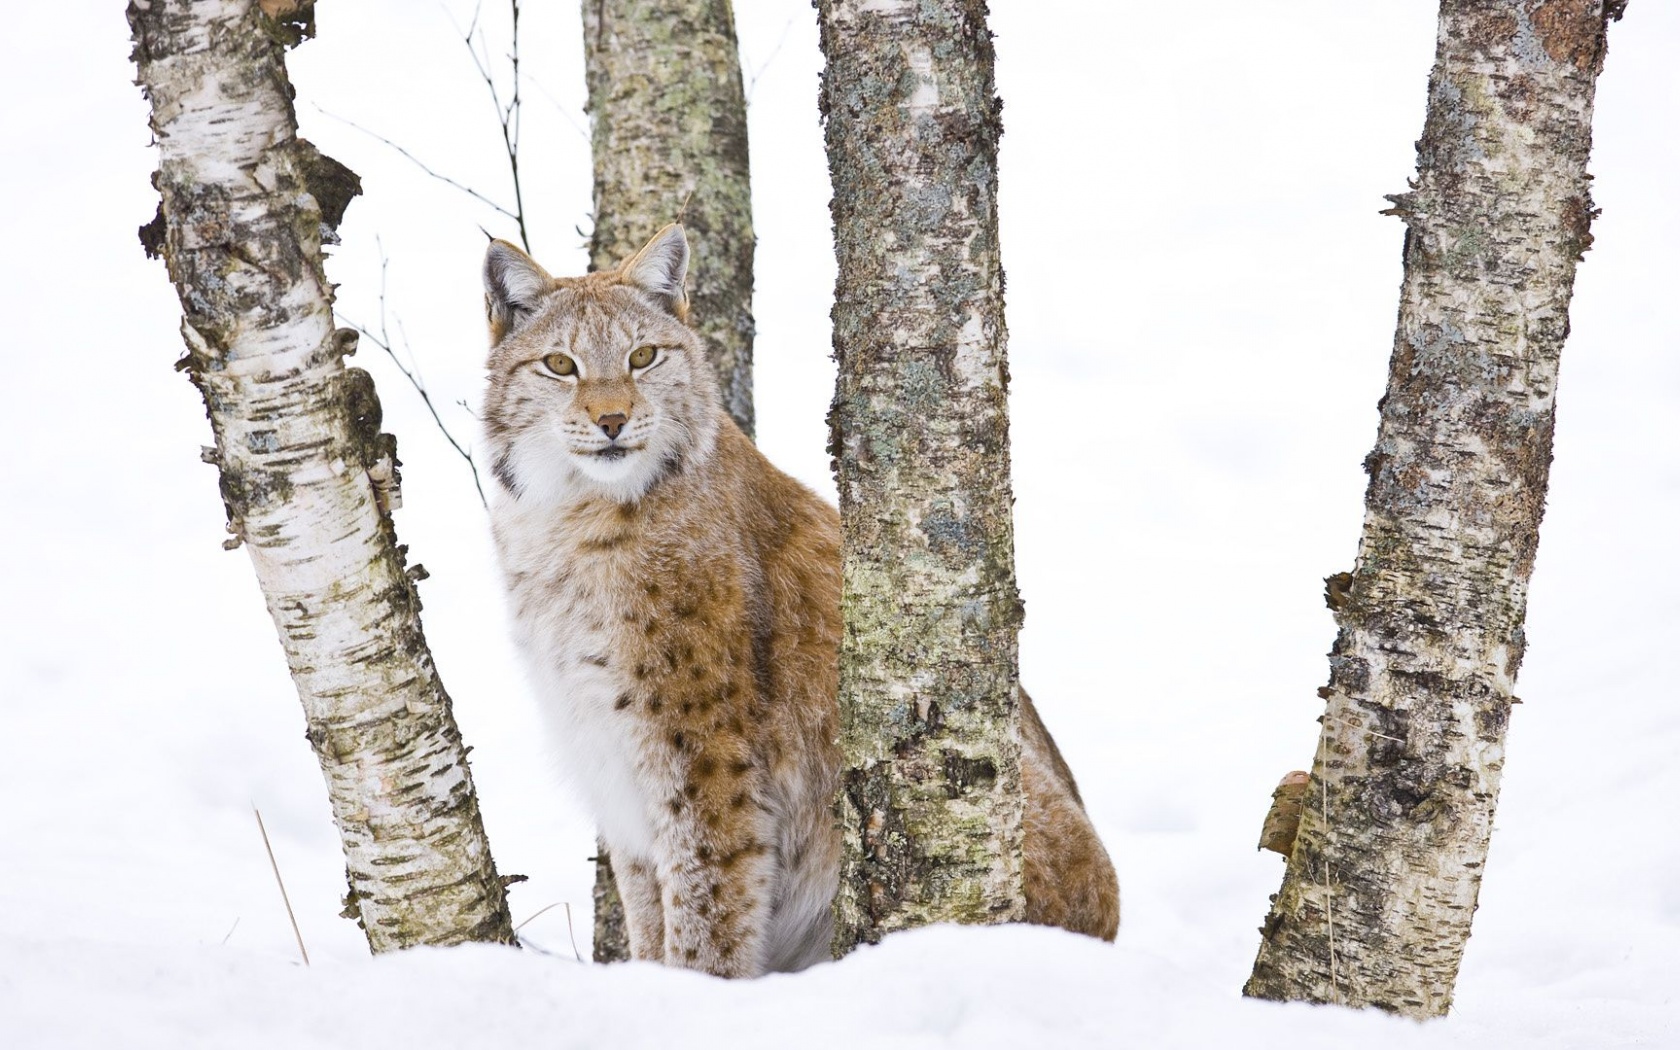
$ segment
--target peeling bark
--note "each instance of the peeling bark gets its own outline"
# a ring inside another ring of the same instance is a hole
[[[332,287],[323,274],[321,244],[359,186],[353,174],[297,137],[283,50],[313,32],[312,4],[247,0],[135,0],[127,7],[140,83],[150,101],[161,163],[153,181],[162,196],[160,248],[183,307],[184,369],[205,398],[216,445],[205,457],[218,465],[232,546],[247,547],[305,711],[308,738],[320,761],[345,852],[349,884],[345,915],[358,919],[374,952],[414,945],[513,940],[505,893],[485,839],[463,745],[421,631],[416,583],[425,570],[407,566],[389,516],[398,494],[394,438],[380,432],[379,404],[367,373],[343,367],[342,356],[354,350],[354,334],[332,327]]]
[[[996,149],[1001,130],[985,4],[976,0],[819,0],[821,40],[827,64],[821,94],[833,191],[832,209],[839,268],[833,319],[839,378],[830,422],[844,533],[844,635],[840,663],[844,779],[837,804],[845,842],[835,930],[837,952],[898,929],[936,922],[1018,922],[1023,916],[1016,635],[1023,615],[1014,579],[1003,306],[996,209]]]
[[[1605,27],[1621,5],[1589,0],[1444,0],[1415,188],[1389,199],[1407,227],[1399,320],[1376,446],[1365,464],[1370,477],[1357,563],[1351,575],[1332,577],[1327,595],[1340,629],[1332,651],[1322,735],[1298,832],[1245,995],[1371,1006],[1419,1018],[1447,1012],[1475,907],[1496,804],[1514,684],[1524,650],[1523,626],[1551,458],[1556,380],[1576,265],[1591,242],[1587,165],[1594,87],[1605,55]]]
[[[751,366],[754,325],[751,309],[755,237],[752,229],[746,113],[732,7],[727,0],[582,0],[586,69],[594,170],[594,228],[590,242],[591,270],[611,269],[629,257],[665,224],[681,219],[691,245],[690,288],[694,325],[706,344],[718,376],[726,410],[749,437],[754,433]]]

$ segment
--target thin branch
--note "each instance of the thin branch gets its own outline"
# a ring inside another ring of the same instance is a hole
[[[516,224],[523,248],[531,252],[519,164],[523,104],[520,47],[520,0],[510,0],[511,22],[511,45],[508,55],[514,83],[511,98],[504,104],[492,68],[488,44],[481,25],[482,0],[479,1],[467,26],[463,30],[446,7],[444,11],[464,43],[475,69],[489,92],[503,140],[513,187],[515,207],[507,208],[469,186],[440,173],[395,142],[356,123],[316,107],[324,115],[344,123],[388,146],[432,177],[471,196]],[[427,389],[400,318],[396,321],[403,348],[412,366],[399,355],[388,330],[386,285],[388,262],[381,243],[381,279],[379,329],[378,333],[339,313],[340,320],[382,349],[419,395],[441,433],[468,466],[482,505],[488,506],[476,462],[467,447],[457,440],[442,418]]]
[[[510,60],[513,77],[513,93],[511,99],[504,105],[492,71],[487,42],[479,27],[480,6],[475,8],[473,17],[465,31],[456,25],[476,70],[488,89],[502,136],[515,194],[516,206],[513,212],[502,212],[514,220],[519,230],[522,245],[529,254],[532,250],[527,230],[519,165],[520,130],[522,125],[522,102],[519,45],[519,0],[510,0],[512,18]]]
[[[520,0],[510,0],[512,21],[510,59],[513,78],[513,95],[509,107],[511,114],[512,126],[511,139],[508,132],[508,121],[503,121],[504,141],[506,145],[515,196],[519,227],[526,252],[532,251],[526,232],[521,180],[518,168],[518,159],[522,122],[521,78],[520,73],[519,36]]]
[[[338,313],[339,320],[382,349],[417,392],[446,440],[465,461],[469,468],[482,505],[488,508],[476,462],[470,451],[459,442],[442,419],[419,372],[419,368],[399,317],[397,323],[404,349],[416,363],[411,369],[396,351],[387,326],[387,297],[386,292],[388,260],[383,251],[382,243],[376,238],[381,255],[381,271],[379,329],[377,333],[347,317],[342,312]]]
[[[268,836],[259,810],[253,804],[253,809],[266,852],[282,896],[283,902],[305,967],[310,965],[308,954],[292,907]]]
[[[776,59],[785,44],[795,20],[791,16],[785,24],[780,37],[765,61],[754,70],[748,80],[745,93],[744,104],[750,106],[751,100],[758,81]]]
[[[377,334],[339,312],[339,320],[373,342],[385,352],[419,395],[438,428],[447,441],[468,465],[476,490],[483,505],[487,508],[487,498],[484,493],[480,476],[473,456],[454,436],[442,419],[424,384],[414,371],[404,364],[394,348]]]
[[[533,84],[552,106],[573,128],[586,143],[591,141],[591,133],[573,114],[572,110],[562,103],[554,93],[534,74],[528,73],[524,76]]]
[[[473,188],[435,170],[399,144],[353,121],[339,116],[316,105],[316,110],[330,119],[340,122],[373,138],[395,151],[433,178],[455,188],[517,223],[523,232],[524,222],[522,215],[507,208]]]

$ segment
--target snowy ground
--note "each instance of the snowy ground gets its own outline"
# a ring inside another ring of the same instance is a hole
[[[0,173],[13,240],[3,259],[9,377],[0,387],[0,738],[9,744],[0,814],[0,1046],[32,1047],[927,1046],[1680,1047],[1680,853],[1670,801],[1680,794],[1680,705],[1671,669],[1680,633],[1680,412],[1674,171],[1680,170],[1680,9],[1638,0],[1614,32],[1597,118],[1595,244],[1580,274],[1562,380],[1557,453],[1494,850],[1452,1018],[1426,1026],[1344,1011],[1246,1002],[1238,996],[1282,862],[1252,847],[1275,778],[1310,761],[1331,628],[1319,581],[1350,564],[1395,310],[1401,226],[1375,213],[1411,172],[1435,27],[1429,0],[1223,0],[1195,5],[995,0],[1000,90],[1007,103],[1003,168],[1025,676],[1072,764],[1122,874],[1126,922],[1114,947],[1044,930],[926,930],[798,976],[735,984],[643,966],[598,969],[573,962],[564,907],[547,911],[523,930],[549,954],[473,948],[372,960],[338,907],[343,867],[298,707],[243,553],[222,553],[222,507],[196,449],[210,438],[196,394],[176,373],[178,309],[160,264],[143,260],[132,231],[152,215],[151,156],[118,3],[21,6],[0,43],[8,159]],[[366,178],[332,269],[346,314],[367,323],[378,311],[379,239],[390,258],[390,299],[435,394],[462,430],[479,385],[478,228],[506,225],[315,107],[375,128],[489,192],[503,193],[491,113],[443,9],[427,4],[339,0],[321,5],[321,38],[293,54],[305,133]],[[516,919],[570,901],[586,958],[589,831],[557,790],[507,649],[482,516],[465,472],[395,375],[367,348],[408,468],[401,534],[428,568],[426,626],[466,735],[500,869],[532,877],[514,891]],[[776,461],[826,491],[827,310],[832,274],[816,96],[815,15],[804,2],[736,0],[752,92],[762,444]],[[527,5],[528,172],[536,254],[556,272],[580,272],[590,193],[575,7]],[[250,813],[261,806],[315,965],[301,967]]]

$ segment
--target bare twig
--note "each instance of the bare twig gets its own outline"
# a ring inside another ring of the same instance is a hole
[[[573,114],[572,110],[562,103],[553,92],[535,74],[527,73],[525,77],[548,101],[552,106],[586,143],[591,141],[591,132]]]
[[[519,0],[511,0],[511,48],[510,59],[513,81],[513,94],[506,113],[511,116],[511,138],[509,132],[509,121],[505,115],[502,121],[503,135],[510,166],[510,172],[514,190],[519,227],[523,244],[528,253],[532,250],[527,234],[521,182],[518,166],[518,157],[522,115],[519,44],[519,28],[520,6]]]
[[[259,809],[253,805],[253,809],[262,839],[285,906],[304,965],[310,965],[308,954],[292,907],[268,836]]]
[[[487,508],[487,502],[475,460],[471,453],[452,433],[441,417],[418,370],[418,363],[411,369],[396,351],[388,331],[386,287],[388,260],[380,243],[381,269],[379,328],[377,333],[340,313],[339,320],[359,333],[384,351],[419,395],[445,439],[468,465],[476,489],[482,504]],[[402,343],[410,358],[414,357],[399,317],[397,323]]]
[[[467,194],[505,217],[514,220],[523,231],[523,218],[520,213],[509,209],[471,187],[435,170],[399,144],[353,121],[339,116],[316,105],[316,109],[324,116],[344,124],[371,137],[392,149],[433,178]]]
[[[781,35],[765,61],[754,70],[748,79],[745,94],[744,103],[750,105],[757,82],[768,69],[780,53],[789,35],[794,20],[791,16],[785,24]]]
[[[522,245],[529,254],[532,250],[527,228],[519,166],[519,152],[522,123],[522,85],[519,44],[520,0],[510,0],[511,16],[511,44],[508,56],[512,72],[513,85],[511,97],[504,103],[491,69],[488,47],[479,26],[479,8],[475,7],[474,15],[466,30],[456,27],[480,76],[489,92],[503,140],[515,196],[515,210],[503,213],[514,220],[518,228]]]
[[[372,137],[392,149],[433,178],[463,192],[515,223],[524,250],[531,252],[519,162],[523,102],[520,45],[520,0],[510,0],[511,42],[507,58],[512,68],[512,94],[505,103],[493,72],[489,48],[481,24],[482,0],[465,28],[451,20],[490,96],[501,134],[512,183],[515,205],[510,209],[477,190],[435,170],[401,145],[356,123],[323,110],[323,114]],[[418,393],[442,435],[467,464],[482,505],[488,506],[477,464],[468,448],[451,433],[429,394],[399,317],[396,322],[408,363],[397,352],[387,326],[386,276],[389,265],[381,244],[381,280],[379,330],[375,332],[340,313],[340,320],[382,349]]]

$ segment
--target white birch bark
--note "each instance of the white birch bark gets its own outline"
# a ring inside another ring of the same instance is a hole
[[[355,187],[355,176],[298,139],[282,47],[298,40],[311,5],[261,0],[133,0],[128,9],[141,85],[149,99],[161,163],[153,181],[162,194],[160,246],[183,306],[184,368],[205,398],[214,436],[232,546],[246,547],[288,660],[343,842],[349,881],[347,915],[359,918],[374,952],[420,944],[513,940],[504,889],[490,857],[462,744],[419,625],[419,598],[388,516],[396,463],[393,439],[381,434],[371,379],[341,362],[355,340],[332,326],[332,289],[322,271],[323,216],[335,221]]]
[[[845,849],[836,911],[838,952],[898,929],[939,921],[1006,922],[1023,918],[1016,640],[1022,613],[1014,579],[1001,262],[997,242],[996,149],[1001,129],[984,4],[973,0],[818,0],[826,68],[822,88],[838,263],[833,342],[840,372],[831,420],[844,535],[844,635],[840,663],[844,780],[838,800]]]
[[[1338,624],[1319,750],[1282,888],[1275,897],[1246,995],[1377,1007],[1417,1018],[1445,1014],[1471,927],[1492,827],[1515,683],[1525,644],[1523,625],[1550,465],[1557,376],[1576,264],[1591,241],[1587,164],[1594,88],[1605,54],[1605,24],[1622,6],[1600,0],[1444,0],[1415,189],[1390,199],[1407,226],[1399,321],[1376,447],[1366,461],[1370,482],[1356,568],[1328,591]]]

